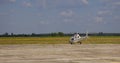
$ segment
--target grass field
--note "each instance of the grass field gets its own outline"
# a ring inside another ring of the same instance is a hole
[[[68,42],[70,37],[0,37],[0,44],[67,44],[70,42]],[[120,36],[89,36],[89,38],[88,39],[83,41],[83,44],[120,44]]]

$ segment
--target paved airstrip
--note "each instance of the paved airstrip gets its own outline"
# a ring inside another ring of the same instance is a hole
[[[44,45],[46,44],[34,45],[35,44],[31,45],[30,44],[28,45],[0,45],[0,63],[120,63],[120,45],[118,44],[81,44],[83,45],[76,44],[72,45],[68,44],[57,44],[51,45],[53,44],[47,45],[48,44]]]

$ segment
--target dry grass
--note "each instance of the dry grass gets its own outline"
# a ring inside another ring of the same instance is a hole
[[[93,36],[95,37],[90,37],[85,41],[83,42],[86,44],[120,44],[120,36]]]
[[[68,43],[69,37],[1,37],[0,40],[0,44],[63,44]]]
[[[67,44],[70,42],[68,42],[70,37],[0,37],[0,44]],[[92,36],[94,37],[90,36],[88,39],[83,41],[83,44],[120,44],[120,36]]]

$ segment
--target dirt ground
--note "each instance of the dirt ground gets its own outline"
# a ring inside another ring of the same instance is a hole
[[[120,45],[118,44],[81,44],[83,45],[76,44],[72,45],[68,44],[59,44],[49,45],[45,45],[41,44],[43,45],[0,45],[0,63],[120,63]]]

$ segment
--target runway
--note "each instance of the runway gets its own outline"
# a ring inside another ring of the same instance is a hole
[[[72,45],[68,44],[38,44],[40,45],[36,44],[30,44],[26,45],[0,45],[0,63],[120,63],[120,45],[118,44],[81,44],[83,45],[76,44]]]

